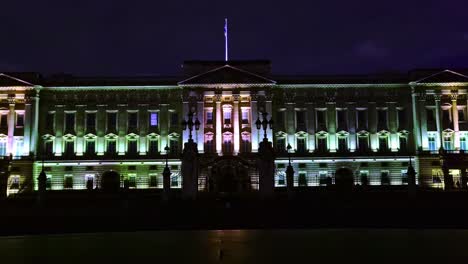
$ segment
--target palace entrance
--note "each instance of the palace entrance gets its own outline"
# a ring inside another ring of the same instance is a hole
[[[218,193],[225,193],[229,194],[246,192],[250,191],[251,187],[251,183],[249,173],[249,166],[248,162],[241,158],[232,156],[226,156],[215,159],[212,163],[210,174],[208,181],[208,188],[209,192]]]

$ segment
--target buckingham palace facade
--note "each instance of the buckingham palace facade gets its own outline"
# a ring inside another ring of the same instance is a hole
[[[294,170],[293,185],[300,188],[334,185],[336,171],[344,167],[351,173],[355,186],[404,186],[408,184],[407,170],[410,162],[417,171],[416,181],[419,188],[462,189],[467,187],[468,151],[468,78],[463,71],[441,70],[418,70],[403,74],[392,74],[356,76],[272,76],[270,61],[185,61],[180,76],[175,78],[143,77],[121,78],[95,78],[66,75],[43,76],[35,73],[0,73],[0,151],[4,191],[7,195],[38,190],[38,175],[43,170],[47,177],[47,190],[74,190],[99,188],[101,176],[108,171],[118,172],[123,187],[131,189],[163,189],[163,169],[170,168],[170,189],[184,188],[183,169],[184,150],[188,141],[195,143],[197,162],[186,171],[196,170],[197,192],[254,192],[262,187],[257,159],[261,140],[270,141],[273,151],[274,173],[272,184],[275,190],[287,187],[286,167],[291,164]]]

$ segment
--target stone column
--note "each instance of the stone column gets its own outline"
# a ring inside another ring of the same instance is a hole
[[[350,152],[355,152],[357,148],[357,144],[356,137],[357,137],[356,132],[356,104],[353,102],[349,102],[347,107],[348,111],[348,121],[349,119],[348,125],[349,137],[349,141],[348,145],[349,145]]]
[[[222,155],[222,120],[221,101],[221,95],[217,95],[216,97],[215,95],[216,103],[216,148],[216,152],[219,154],[217,155]]]
[[[307,110],[306,114],[307,118],[307,124],[308,142],[308,151],[312,154],[315,150],[315,118],[314,103],[308,101],[307,106]]]
[[[200,128],[198,132],[197,130],[197,139],[198,151],[202,153],[204,152],[204,126],[206,122],[204,118],[204,105],[203,96],[199,96],[197,103],[197,117],[200,122]]]
[[[417,108],[419,119],[417,123],[420,127],[420,132],[419,139],[421,142],[423,149],[428,149],[429,145],[428,144],[427,123],[427,117],[426,100],[427,96],[425,94],[421,94],[418,101],[419,103],[419,107]]]
[[[460,140],[459,125],[459,121],[457,105],[457,94],[452,94],[451,97],[452,105],[452,109],[453,119],[452,119],[454,131],[454,148],[455,150],[459,150],[460,148]]]
[[[236,155],[239,153],[240,147],[240,131],[239,112],[239,95],[234,95],[233,98],[234,98],[233,107],[233,111],[232,115],[233,121],[234,147],[234,153],[232,154]]]
[[[441,116],[440,111],[441,107],[440,105],[441,95],[439,94],[435,94],[434,97],[435,101],[436,113],[436,120],[437,138],[438,149],[442,148],[442,139],[443,141],[441,126]]]
[[[159,104],[160,110],[160,121],[159,125],[160,129],[160,136],[159,149],[161,154],[167,154],[165,150],[165,147],[169,145],[168,130],[169,132],[169,117],[168,104],[164,103]]]
[[[420,148],[422,148],[421,133],[420,125],[421,123],[421,117],[420,112],[418,106],[419,100],[417,100],[417,98],[414,87],[410,87],[412,88],[412,95],[411,93],[412,99],[412,108],[413,128],[414,138],[416,150]]]
[[[9,98],[9,103],[8,122],[8,136],[7,151],[7,155],[11,154],[15,155],[14,151],[14,131],[16,123],[15,120],[15,98]]]
[[[327,107],[327,126],[329,137],[329,151],[332,153],[336,152],[337,148],[336,126],[336,103],[334,98],[328,98]]]
[[[22,155],[28,155],[32,152],[30,151],[31,137],[31,126],[33,122],[32,115],[32,102],[31,98],[27,97],[25,99],[25,104],[24,125],[24,134],[23,138],[24,142],[23,150],[27,151],[23,151]]]
[[[187,116],[190,109],[189,110],[189,105],[188,98],[184,98],[182,109],[182,120],[186,120]],[[186,129],[184,129],[182,133],[183,137],[182,138],[182,142],[187,142],[189,138],[189,131]]]
[[[286,145],[289,144],[291,145],[292,149],[293,150],[297,149],[295,137],[296,128],[295,121],[295,108],[294,110],[295,103],[291,101],[287,102],[286,103],[286,117],[285,115],[286,121],[286,126],[287,140]]]
[[[30,152],[34,154],[35,157],[37,157],[39,139],[38,134],[39,136],[39,130],[38,132],[39,126],[39,105],[40,107],[39,100],[39,90],[40,89],[36,88],[36,95],[33,99],[34,107],[32,117],[33,115],[32,124],[32,129],[30,145]]]
[[[377,130],[377,114],[376,103],[374,102],[369,102],[368,107],[368,126],[370,134],[369,137],[370,143],[370,147],[373,152],[377,152],[379,146]]]
[[[397,152],[399,148],[398,124],[397,121],[397,113],[396,102],[388,102],[388,127],[390,134],[390,148],[392,152]]]
[[[267,93],[266,98],[265,105],[266,111],[269,115],[268,118],[272,118],[273,117],[272,100],[272,96],[268,94]],[[273,142],[273,135],[272,128],[271,130],[268,126],[267,131],[267,138],[272,140]]]
[[[258,131],[256,127],[255,123],[258,117],[257,94],[251,94],[250,109],[252,118],[251,123],[251,127],[252,135],[251,133],[252,141],[252,152],[254,153],[258,152],[259,144],[259,140]]]

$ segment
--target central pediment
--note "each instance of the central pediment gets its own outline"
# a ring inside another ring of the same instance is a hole
[[[226,65],[216,68],[200,74],[196,75],[184,80],[179,82],[178,85],[183,86],[221,86],[225,85],[230,86],[264,86],[273,85],[277,83],[274,81],[254,73],[226,64]]]

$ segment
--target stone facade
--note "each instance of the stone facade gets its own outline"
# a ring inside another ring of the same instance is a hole
[[[259,189],[259,145],[265,138],[272,143],[275,168],[274,177],[274,188],[286,188],[287,146],[291,146],[290,154],[294,171],[294,186],[325,186],[334,183],[335,171],[344,167],[353,172],[355,184],[372,186],[389,185],[407,185],[406,171],[410,157],[414,160],[419,186],[427,188],[461,188],[466,186],[468,136],[467,97],[468,77],[459,72],[449,71],[416,71],[403,75],[360,76],[288,77],[271,75],[269,61],[200,62],[193,61],[184,63],[184,75],[178,78],[112,78],[104,79],[63,76],[43,77],[37,74],[0,74],[0,155],[5,159],[12,157],[11,164],[2,166],[3,177],[7,177],[7,194],[37,190],[37,179],[43,163],[47,177],[47,188],[54,190],[71,189],[86,189],[87,182],[91,181],[94,187],[99,187],[101,174],[110,170],[117,171],[129,188],[144,189],[148,188],[163,189],[162,174],[167,156],[171,174],[170,188],[182,188],[182,156],[184,143],[188,143],[190,131],[181,125],[190,112],[200,124],[190,132],[198,152],[196,157],[198,190],[220,192],[251,192]]]

